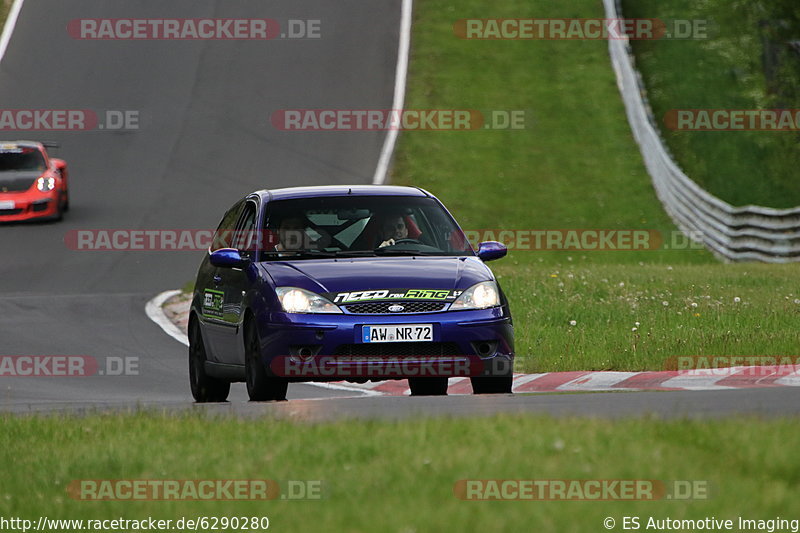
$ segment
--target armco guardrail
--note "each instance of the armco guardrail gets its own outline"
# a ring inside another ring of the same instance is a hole
[[[665,146],[651,111],[643,98],[642,83],[627,39],[609,39],[609,50],[619,89],[624,102],[628,119],[659,198],[676,225],[693,240],[701,242],[717,256],[728,261],[744,261],[785,262],[800,261],[800,208],[778,209],[751,205],[736,207],[709,193],[688,177],[674,161]],[[612,19],[621,18],[615,0],[604,0],[606,17]]]

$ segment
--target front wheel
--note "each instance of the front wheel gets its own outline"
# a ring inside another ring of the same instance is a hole
[[[285,401],[288,389],[288,380],[268,375],[260,356],[260,345],[256,328],[252,323],[248,322],[245,327],[245,365],[246,383],[249,399],[253,401]]]
[[[195,401],[202,403],[209,402],[222,402],[226,401],[230,390],[230,382],[225,381],[208,375],[205,370],[206,353],[201,333],[199,327],[196,323],[192,323],[190,334],[189,359],[189,372],[191,391]]]

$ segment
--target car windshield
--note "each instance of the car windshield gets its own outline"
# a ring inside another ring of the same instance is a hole
[[[264,252],[265,260],[283,260],[288,258],[349,257],[395,255],[442,255],[455,256],[474,255],[472,248],[459,227],[437,201],[428,197],[392,196],[343,196],[339,197],[320,197],[273,201],[268,204],[264,227],[274,246]]]
[[[0,172],[15,171],[42,171],[46,169],[46,164],[44,158],[39,150],[35,148],[25,147],[20,147],[6,148],[0,147]]]

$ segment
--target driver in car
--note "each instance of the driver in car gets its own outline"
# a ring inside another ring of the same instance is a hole
[[[408,238],[408,230],[404,218],[401,214],[392,214],[385,218],[381,226],[381,237],[382,241],[378,247],[380,248],[394,245],[397,240],[406,239]]]
[[[302,218],[293,216],[282,220],[277,231],[279,240],[274,249],[277,251],[297,251],[303,249],[305,237],[305,225]]]

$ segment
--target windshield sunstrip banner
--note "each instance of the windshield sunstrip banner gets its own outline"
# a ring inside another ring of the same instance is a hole
[[[370,290],[346,292],[335,292],[323,294],[325,297],[337,304],[344,304],[364,302],[399,300],[414,300],[453,301],[464,291],[460,290],[434,289],[381,289],[379,290]]]

